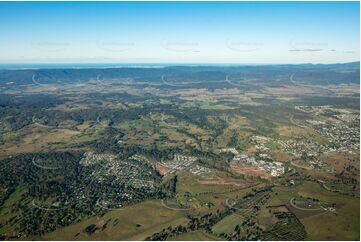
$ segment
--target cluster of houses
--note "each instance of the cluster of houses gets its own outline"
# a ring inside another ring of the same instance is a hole
[[[189,170],[193,175],[205,176],[203,175],[210,173],[211,171],[210,169],[199,165],[197,165],[193,167]]]
[[[273,161],[270,155],[266,154],[258,154],[258,158],[255,153],[248,153],[246,152],[240,153],[234,148],[224,148],[219,151],[224,152],[228,152],[234,154],[234,158],[231,162],[231,165],[237,165],[245,166],[256,167],[268,173],[272,176],[275,177],[283,175],[285,171],[282,163],[280,162]],[[256,136],[251,139],[256,142],[256,146],[257,150],[265,151],[269,149],[266,147],[266,143],[269,139],[265,137]]]
[[[112,154],[103,153],[85,152],[83,155],[82,159],[80,160],[80,164],[84,166],[88,166],[100,163],[104,161],[105,162],[113,162],[119,159],[118,158],[116,155]]]
[[[270,138],[269,137],[261,136],[253,136],[252,135],[251,140],[254,144],[255,142],[255,146],[258,152],[259,151],[264,152],[269,150],[269,149],[266,145],[270,140]]]
[[[150,189],[154,188],[154,181],[152,180],[147,180],[136,178],[135,177],[132,181],[132,187],[139,188],[146,188]]]
[[[294,157],[299,158],[303,158],[316,157],[321,154],[334,153],[353,153],[358,150],[359,150],[360,146],[359,137],[360,139],[360,129],[359,122],[355,125],[354,123],[353,125],[342,121],[331,123],[327,123],[323,121],[313,120],[307,120],[306,122],[312,125],[316,132],[327,139],[328,142],[322,144],[310,139],[298,138],[287,140],[278,140],[278,142],[287,152],[291,153]]]
[[[322,106],[295,106],[295,108],[296,110],[308,113],[312,113],[316,115],[322,114],[328,111],[336,111],[338,110],[329,105],[324,105]]]
[[[175,154],[173,160],[167,160],[159,162],[159,165],[163,168],[165,168],[163,173],[162,171],[163,176],[164,175],[172,174],[178,171],[190,168],[193,163],[197,160],[197,157],[180,155],[176,154]]]
[[[250,166],[257,167],[260,169],[265,171],[271,175],[271,176],[276,177],[283,175],[285,171],[284,168],[283,164],[281,162],[271,161],[266,161],[262,159],[256,159],[255,155],[252,153],[242,153],[240,154],[235,156],[235,157],[232,161],[233,164],[244,164]]]
[[[319,143],[313,140],[307,139],[309,140],[303,139],[291,139],[289,140],[279,140],[278,143],[283,149],[285,151],[291,154],[296,158],[300,159],[304,161],[308,164],[310,168],[314,168],[323,169],[328,171],[332,170],[330,166],[326,163],[318,158],[320,154],[325,153],[331,152],[333,149]]]
[[[152,171],[154,168],[154,166],[146,157],[138,155],[134,155],[126,159],[120,159],[117,155],[111,154],[103,153],[85,152],[80,162],[81,165],[87,166],[96,164],[100,164],[100,169],[94,169],[91,175],[96,178],[100,182],[106,181],[111,178],[112,182],[124,184],[126,187],[143,188],[154,188],[154,182],[152,176]]]
[[[127,159],[132,160],[139,162],[140,163],[145,163],[154,169],[155,169],[155,166],[154,165],[149,159],[142,155],[135,154]]]
[[[323,114],[327,115],[331,114],[335,121],[331,122],[327,122],[318,120],[306,120],[307,123],[311,124],[316,131],[321,135],[327,138],[329,142],[329,144],[326,151],[321,151],[326,153],[333,152],[345,152],[352,153],[360,149],[360,141],[359,143],[360,135],[360,115],[347,109],[339,108],[334,107],[329,105],[323,106],[295,106],[295,109],[303,112],[312,113],[316,117]]]
[[[345,152],[352,153],[356,150],[359,150],[360,146],[360,141],[359,143],[360,135],[360,129],[359,122],[354,125],[350,125],[345,122],[335,122],[337,123],[318,124],[314,125],[315,130],[323,136],[327,138],[330,144],[328,148],[329,148],[329,152]]]
[[[328,151],[327,147],[313,140],[309,139],[303,139],[297,138],[299,139],[279,140],[278,139],[278,143],[283,149],[283,150],[293,155],[294,157],[302,159],[307,158],[317,157],[318,155],[322,153],[326,153]]]
[[[352,114],[343,114],[335,115],[336,118],[342,121],[347,122],[355,122],[353,121],[359,122],[360,120],[360,116],[359,114],[355,114],[351,113]]]

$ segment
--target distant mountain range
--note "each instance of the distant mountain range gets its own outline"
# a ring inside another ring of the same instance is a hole
[[[234,79],[240,79],[255,78],[262,81],[270,81],[280,79],[288,80],[291,75],[296,75],[293,81],[303,80],[301,81],[316,84],[360,83],[360,62],[352,62],[350,63],[327,64],[273,65],[172,65],[168,66],[154,65],[156,66],[146,65],[134,67],[125,66],[114,68],[106,68],[104,64],[101,68],[89,67],[76,68],[72,67],[61,68],[61,67],[33,69],[15,69],[17,70],[4,69],[0,70],[0,85],[20,85],[36,83],[54,83],[79,82],[84,82],[92,80],[115,79],[129,78],[147,82],[160,82],[163,75],[174,80],[172,81],[200,81],[225,80],[226,76],[230,76]]]
[[[94,69],[103,68],[153,68],[176,67],[213,67],[223,67],[221,68],[230,67],[257,67],[261,66],[263,67],[268,66],[277,67],[306,67],[310,68],[314,67],[319,68],[333,68],[337,67],[358,68],[360,67],[360,62],[359,61],[355,62],[342,63],[328,64],[314,64],[310,63],[298,64],[226,64],[218,64],[196,63],[185,64],[179,63],[138,63],[61,63],[57,64],[47,63],[24,63],[16,64],[6,63],[0,64],[0,70],[13,70],[36,69],[85,69],[96,68]]]

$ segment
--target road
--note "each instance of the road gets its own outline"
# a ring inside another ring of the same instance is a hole
[[[100,199],[98,199],[96,203],[96,206],[98,206],[104,209],[109,210],[123,210],[123,208],[122,207],[118,208],[112,208],[101,205],[99,202]],[[118,207],[119,205],[122,206],[122,204],[117,204]]]
[[[296,198],[292,198],[290,201],[290,205],[295,208],[300,210],[307,211],[320,211],[324,209],[321,208],[304,208],[298,207],[298,206],[294,204],[294,199]]]
[[[40,165],[35,162],[34,158],[33,157],[32,162],[33,164],[38,167],[44,169],[53,170],[60,169],[60,167],[56,167],[44,166]]]
[[[178,87],[184,87],[184,85],[174,84],[169,83],[166,81],[164,76],[161,76],[161,79],[164,84],[169,86]]]
[[[290,121],[292,124],[301,128],[309,128],[307,126],[301,125],[296,123],[293,118],[294,118],[294,116],[293,114],[290,118]]]
[[[38,205],[35,203],[35,198],[33,201],[32,199],[32,204],[33,206],[38,208],[39,209],[47,211],[53,211],[65,209],[64,207],[62,208],[48,208],[42,207]]]
[[[162,114],[161,118],[161,122],[165,125],[171,128],[179,128],[179,126],[173,125],[168,124],[165,120],[164,122],[164,117]]]
[[[248,209],[243,209],[234,207],[233,205],[229,204],[229,199],[227,198],[225,202],[226,205],[230,208],[240,211],[252,211],[252,209],[246,208]]]
[[[186,209],[178,208],[174,208],[170,207],[164,203],[164,201],[162,198],[161,202],[162,206],[163,206],[168,209],[176,211],[186,211],[190,210],[190,208]]]
[[[39,85],[44,85],[40,83],[36,80],[35,79],[35,75],[36,77],[35,73],[32,77],[32,80],[34,84]]]
[[[233,86],[240,87],[245,87],[239,84],[232,83],[229,79],[229,77],[227,74],[225,81],[229,84]]]
[[[308,85],[300,83],[297,83],[294,78],[294,75],[296,74],[292,74],[291,76],[290,74],[290,81],[293,85],[301,87],[305,87],[309,88],[318,89],[325,92],[325,93],[329,95],[333,95],[334,93],[328,89],[320,85]],[[328,81],[327,82],[328,84],[326,85],[330,85]]]

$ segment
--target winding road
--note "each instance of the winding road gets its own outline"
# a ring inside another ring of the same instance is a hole
[[[229,203],[229,198],[227,198],[225,202],[226,205],[230,208],[240,211],[252,211],[252,209],[246,208],[242,208],[244,209],[240,208],[237,208],[230,204]]]
[[[32,162],[33,164],[38,167],[44,169],[53,170],[60,169],[60,167],[55,167],[47,166],[43,166],[36,163],[34,158],[33,157]]]
[[[98,199],[96,203],[96,206],[98,206],[104,209],[109,210],[123,210],[123,207],[119,208],[112,208],[101,205],[99,202],[100,199]],[[122,206],[122,204],[117,204],[119,207],[119,205]]]
[[[47,208],[40,206],[35,203],[35,199],[33,200],[32,201],[32,205],[37,208],[42,210],[49,211],[55,211],[65,209],[64,207],[60,208]]]
[[[165,77],[163,76],[161,76],[161,79],[164,84],[169,86],[176,87],[183,87],[186,85],[174,84],[168,83],[165,79]]]
[[[183,208],[185,209],[181,208],[174,208],[170,207],[164,203],[164,201],[162,198],[161,202],[162,206],[163,206],[168,209],[176,211],[187,211],[191,209],[189,208],[187,209]]]
[[[322,208],[304,208],[298,207],[298,206],[294,204],[294,199],[296,198],[292,198],[290,201],[290,205],[295,208],[300,210],[307,211],[320,211],[325,209]]]
[[[290,121],[292,124],[301,128],[309,128],[307,126],[301,125],[296,123],[293,118],[294,118],[294,116],[293,114],[290,118]]]
[[[233,86],[239,87],[243,87],[243,88],[245,87],[239,84],[232,83],[229,79],[229,77],[227,74],[225,81],[229,84]]]
[[[33,74],[32,79],[33,83],[37,85],[44,85],[40,83],[36,80],[35,81],[35,76],[37,75]]]

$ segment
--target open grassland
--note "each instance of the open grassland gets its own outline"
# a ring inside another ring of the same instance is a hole
[[[179,211],[170,210],[162,206],[160,200],[152,200],[133,205],[121,210],[113,210],[108,212],[103,216],[86,219],[79,223],[74,224],[64,228],[60,228],[53,232],[42,236],[41,239],[50,240],[143,240],[154,233],[170,226],[175,226],[181,224],[186,224],[187,220],[183,212]],[[93,224],[98,228],[95,232],[91,234],[86,233],[84,229]]]
[[[169,240],[173,241],[212,241],[221,240],[201,230],[197,230],[199,231],[194,231],[190,232],[177,236],[174,237]]]
[[[273,224],[277,222],[277,218],[272,214],[272,209],[268,208],[265,206],[263,206],[260,210],[257,217],[258,217],[258,219],[260,226],[261,227],[265,230],[271,227],[272,225]],[[288,210],[283,207],[279,207],[281,208],[277,208],[277,211],[288,212],[286,211]]]
[[[352,165],[359,169],[360,169],[359,156],[358,152],[354,154],[332,154],[322,155],[321,158],[323,160],[328,164],[332,166],[335,172],[341,172],[345,166]],[[360,178],[358,177],[357,177],[358,179]]]
[[[311,137],[316,139],[320,137],[319,136],[312,128],[306,127],[300,127],[293,125],[291,126],[281,126],[277,127],[276,131],[281,137],[285,138],[302,137],[309,138]]]
[[[241,217],[235,213],[224,218],[212,227],[212,231],[217,234],[219,234],[224,233],[229,234],[233,233],[235,228],[237,225],[241,225],[243,221]]]
[[[7,225],[7,222],[21,215],[18,211],[14,211],[13,209],[14,205],[18,204],[22,201],[22,196],[26,193],[27,189],[25,186],[20,186],[16,188],[16,189],[9,197],[5,202],[1,208],[0,211],[0,234],[3,233],[7,233],[12,232],[17,230],[18,228],[17,224],[9,225]]]
[[[200,178],[194,177],[189,174],[183,174],[178,177],[179,184],[177,186],[178,192],[189,192],[197,194],[198,193],[224,193],[232,190],[238,188],[246,187],[246,184],[240,178],[239,180],[230,178],[223,178],[225,173],[218,173],[213,175],[206,178]],[[234,182],[239,182],[236,184],[229,183],[229,184],[225,183],[225,181]],[[211,183],[212,179],[216,182]],[[201,181],[207,181],[208,179],[209,183]],[[241,186],[237,186],[238,183]]]
[[[215,110],[225,110],[234,109],[235,107],[228,106],[220,104],[208,103],[202,103],[200,106],[200,108],[204,109]]]
[[[186,173],[178,177],[177,195],[176,197],[179,202],[187,207],[191,207],[197,212],[204,213],[212,211],[214,212],[218,209],[222,209],[226,207],[225,201],[229,198],[236,198],[244,196],[252,188],[247,188],[248,184],[245,184],[244,181],[231,178],[222,177],[225,175],[223,174],[219,174],[214,183],[205,183],[201,180],[199,181],[195,178]]]
[[[291,209],[304,225],[308,236],[307,239],[312,240],[322,240],[326,239],[331,240],[341,240],[345,239],[350,240],[358,240],[359,236],[359,198],[343,195],[325,190],[317,183],[305,181],[301,184],[291,188],[289,187],[279,187],[274,189],[274,193],[270,200],[268,201],[267,206],[287,205]],[[296,209],[289,205],[292,198],[300,196],[318,199],[329,204],[336,203],[336,212],[322,210],[314,211],[305,211]]]
[[[251,134],[251,132],[244,130],[252,130],[252,128],[247,118],[237,115],[238,116],[230,117],[226,116],[222,117],[227,123],[227,127],[224,129],[220,135],[216,137],[218,146],[221,147],[234,146],[238,143],[238,146],[243,148],[247,147],[249,143],[249,139],[248,139]]]
[[[317,198],[323,201],[331,203],[336,203],[336,211],[324,213],[302,219],[301,220],[305,227],[308,235],[308,239],[313,240],[321,240],[325,239],[330,240],[359,240],[360,229],[359,225],[360,221],[359,215],[360,211],[359,202],[359,198],[339,194],[327,191],[318,184],[315,183],[305,182],[301,188],[299,194],[305,197],[310,197]]]
[[[59,143],[67,143],[72,138],[81,133],[73,130],[65,129],[56,129],[45,127],[38,127],[35,123],[34,127],[29,127],[24,130],[19,131],[19,137],[16,141],[12,141],[8,142],[0,148],[0,156],[13,155],[13,154],[30,152],[39,151],[46,149],[52,146],[58,146]]]
[[[81,125],[76,125],[71,122],[64,122],[58,127],[54,127],[38,124],[34,124],[16,132],[16,138],[11,138],[6,140],[5,144],[0,147],[0,157],[5,157],[11,155],[22,153],[35,152],[58,149],[72,148],[73,145],[97,139],[101,137],[103,131],[106,126],[102,123],[92,124],[85,123]]]

